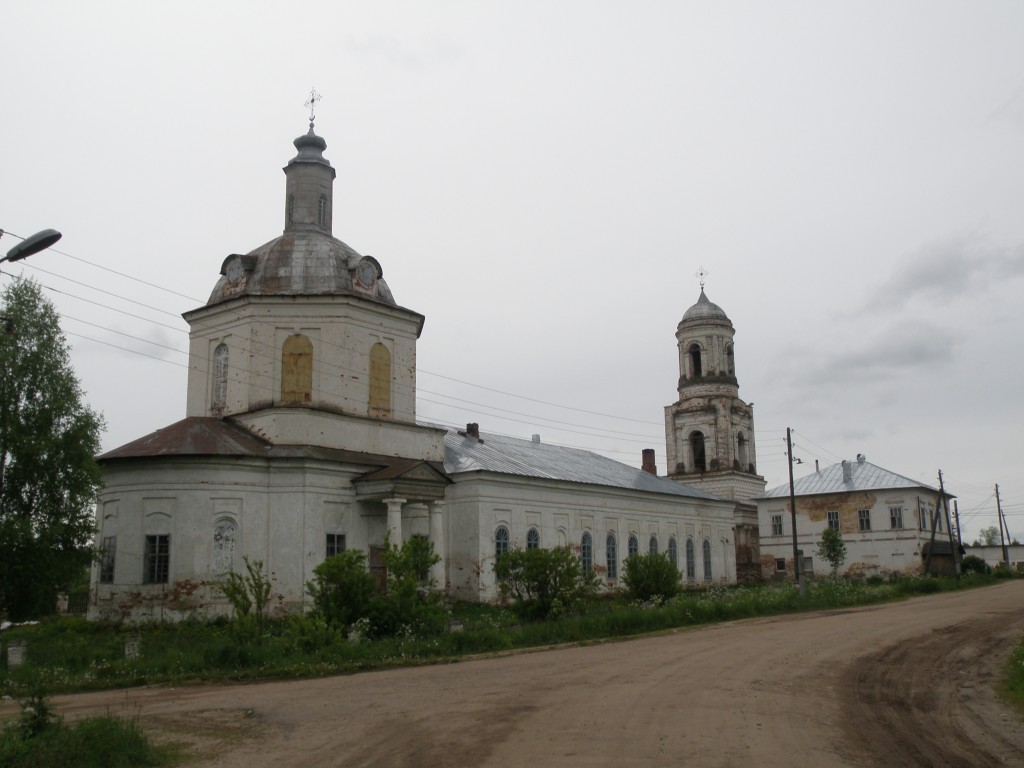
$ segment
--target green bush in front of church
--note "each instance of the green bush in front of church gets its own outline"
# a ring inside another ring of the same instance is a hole
[[[648,553],[641,555],[632,555],[626,559],[623,579],[629,598],[645,602],[654,599],[667,600],[681,593],[680,573],[668,555],[663,553]]]
[[[365,553],[360,550],[347,550],[328,558],[314,569],[314,578],[305,585],[313,600],[314,612],[330,625],[347,631],[355,622],[367,616],[371,602],[378,589],[376,580],[367,567]]]
[[[571,548],[560,547],[552,549],[513,549],[502,554],[495,563],[494,571],[502,598],[513,600],[513,609],[522,619],[539,620],[575,611],[583,602],[596,594],[600,582],[596,574],[583,568],[581,558]]]

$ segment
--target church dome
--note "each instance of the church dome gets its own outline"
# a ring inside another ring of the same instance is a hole
[[[683,317],[683,321],[694,320],[721,320],[732,323],[722,308],[709,301],[702,287],[698,301],[685,312]]]
[[[282,235],[246,254],[230,254],[221,265],[221,276],[208,299],[207,306],[242,296],[316,296],[350,294],[397,306],[385,281],[379,261],[369,256],[363,256],[333,235],[333,184],[336,172],[324,155],[327,141],[315,134],[312,121],[308,132],[293,141],[297,153],[284,168],[286,179],[285,227]]]

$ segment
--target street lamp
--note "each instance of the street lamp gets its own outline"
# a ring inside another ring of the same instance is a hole
[[[38,252],[49,248],[61,239],[62,233],[54,229],[45,229],[27,238],[9,250],[7,254],[0,259],[0,263],[18,261]],[[4,230],[0,230],[0,238],[4,234]]]

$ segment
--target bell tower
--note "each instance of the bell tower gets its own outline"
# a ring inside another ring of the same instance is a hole
[[[706,297],[702,280],[700,295],[696,303],[687,310],[677,327],[676,336],[679,363],[678,400],[665,408],[667,473],[671,479],[736,502],[734,517],[737,571],[737,578],[743,582],[746,572],[759,575],[760,569],[756,504],[749,500],[765,490],[765,479],[757,473],[753,413],[753,406],[739,398],[734,339],[735,329],[725,312]]]

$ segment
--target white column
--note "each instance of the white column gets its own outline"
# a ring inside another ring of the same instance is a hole
[[[429,503],[429,539],[436,555],[440,557],[440,561],[431,566],[430,578],[436,582],[437,588],[446,589],[446,554],[443,519],[442,514],[444,501],[435,501]]]
[[[406,501],[405,499],[392,498],[383,500],[387,507],[387,527],[390,545],[401,547],[402,543],[402,508]]]

